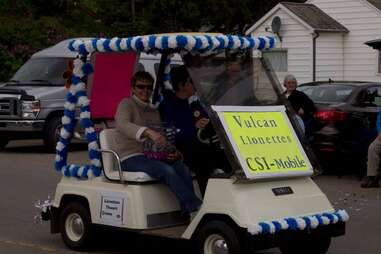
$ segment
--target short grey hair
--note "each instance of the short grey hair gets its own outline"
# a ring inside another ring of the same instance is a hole
[[[287,83],[290,81],[294,81],[296,84],[297,86],[297,81],[294,75],[291,74],[287,74],[284,79],[283,85],[286,86],[286,82]]]

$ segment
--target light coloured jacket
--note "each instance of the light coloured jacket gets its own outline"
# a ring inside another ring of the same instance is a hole
[[[143,143],[144,139],[142,136],[143,132],[150,126],[160,125],[160,118],[158,110],[149,104],[140,100],[135,96],[123,99],[119,104],[115,115],[116,127],[116,134],[113,138],[116,145],[115,149],[122,161],[134,155],[143,154]]]

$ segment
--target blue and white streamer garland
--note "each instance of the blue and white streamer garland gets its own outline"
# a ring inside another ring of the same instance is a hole
[[[86,56],[75,59],[72,80],[72,84],[66,98],[64,114],[62,118],[62,127],[60,133],[60,137],[56,147],[56,159],[55,166],[56,170],[61,171],[63,175],[68,177],[73,176],[78,178],[87,179],[101,175],[101,166],[99,149],[97,141],[97,136],[90,117],[89,100],[86,94],[86,86],[82,79],[93,71],[92,65],[88,63],[84,63],[81,59],[86,59]],[[91,165],[80,166],[72,164],[67,164],[67,147],[70,142],[70,139],[74,131],[76,122],[75,115],[75,111],[76,105],[80,106],[80,126],[85,129],[85,133],[88,144],[88,149],[89,157],[91,161]]]
[[[165,89],[169,90],[173,90],[173,89],[170,78],[170,74],[171,66],[170,68],[171,59],[173,56],[173,54],[169,54],[166,60],[164,69],[163,78],[163,82]]]
[[[332,224],[335,224],[339,222],[345,222],[349,220],[349,216],[345,210],[338,210],[337,212],[329,213],[325,213],[308,216],[300,217],[293,217],[277,220],[257,223],[259,224],[249,225],[248,232],[253,235],[266,234],[273,234],[285,230],[297,230],[314,229],[320,226]]]
[[[248,37],[229,35],[201,35],[176,34],[172,35],[163,35],[159,36],[155,35],[139,36],[126,38],[98,39],[93,39],[84,41],[80,40],[74,40],[69,43],[69,50],[79,52],[79,58],[74,61],[74,67],[72,79],[72,84],[66,98],[64,114],[62,121],[63,126],[60,132],[60,137],[56,147],[56,153],[55,168],[69,178],[71,176],[83,179],[88,179],[101,175],[101,167],[100,154],[97,140],[97,136],[93,127],[89,106],[89,100],[87,96],[83,79],[93,71],[92,65],[83,61],[87,55],[96,51],[101,52],[111,52],[132,51],[156,53],[166,49],[173,49],[182,52],[190,52],[196,54],[211,54],[225,49],[234,50],[244,50],[257,49],[261,50],[273,48],[276,42],[274,37]],[[81,108],[80,121],[82,128],[85,128],[86,138],[88,142],[88,151],[91,162],[91,165],[80,166],[72,164],[67,164],[67,156],[68,152],[67,148],[75,128],[75,108],[77,104]],[[169,76],[171,54],[167,60],[164,73],[164,84],[167,89],[172,89]]]
[[[231,35],[183,35],[151,35],[130,37],[126,38],[98,39],[93,39],[84,41],[80,40],[73,40],[69,45],[69,49],[72,51],[76,51],[83,55],[97,51],[100,52],[116,52],[127,51],[150,52],[159,52],[163,50],[170,49],[185,51],[202,54],[212,53],[227,49],[232,50],[247,50],[254,49],[263,50],[273,48],[275,47],[276,41],[274,37],[263,36],[255,37],[250,37]]]

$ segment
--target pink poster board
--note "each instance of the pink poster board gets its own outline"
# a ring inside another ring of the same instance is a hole
[[[92,79],[92,83],[90,91],[90,105],[92,117],[94,119],[113,119],[118,105],[123,98],[131,96],[131,80],[137,60],[137,54],[133,52],[126,52],[124,53],[99,53],[95,54],[95,58],[93,59],[94,69],[94,73]]]

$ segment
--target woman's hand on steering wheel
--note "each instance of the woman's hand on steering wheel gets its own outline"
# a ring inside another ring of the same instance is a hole
[[[195,125],[198,129],[204,129],[209,122],[210,120],[207,118],[202,118],[198,120]]]

